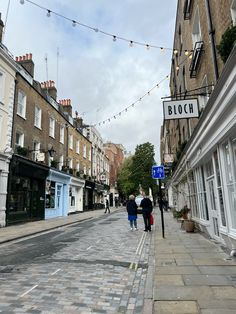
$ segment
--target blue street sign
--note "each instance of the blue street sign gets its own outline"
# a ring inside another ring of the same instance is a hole
[[[164,166],[152,166],[152,178],[155,179],[164,179],[165,177]]]

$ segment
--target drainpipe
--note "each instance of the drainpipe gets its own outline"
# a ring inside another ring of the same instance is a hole
[[[218,80],[219,76],[218,65],[217,63],[216,48],[214,35],[215,33],[215,29],[213,29],[211,13],[209,0],[205,0],[206,9],[208,25],[209,36],[211,45],[212,56],[213,62],[214,72],[215,78],[215,82]]]

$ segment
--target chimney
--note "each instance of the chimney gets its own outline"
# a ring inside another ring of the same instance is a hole
[[[59,100],[59,102],[62,106],[64,112],[70,114],[68,115],[72,116],[72,110],[71,99],[62,99],[64,100]]]
[[[0,43],[2,43],[2,39],[3,35],[4,24],[1,18],[1,12],[0,14]]]
[[[15,58],[15,61],[21,65],[32,77],[33,79],[34,75],[34,63],[32,59],[32,53],[30,53],[23,56],[20,56]]]
[[[44,82],[41,83],[41,88],[45,91],[47,91],[50,96],[56,101],[57,97],[57,90],[55,86],[55,82],[51,80]]]

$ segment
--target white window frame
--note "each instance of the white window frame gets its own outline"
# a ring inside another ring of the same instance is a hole
[[[73,150],[73,136],[71,133],[69,136],[69,148]]]
[[[236,24],[236,0],[232,0],[231,9],[231,14],[233,26],[235,26]]]
[[[60,143],[64,144],[65,132],[65,127],[64,126],[60,126]]]
[[[42,114],[42,110],[39,106],[35,105],[35,113],[34,122],[34,126],[40,129],[41,129]]]
[[[24,133],[20,132],[21,131],[16,131],[15,145],[18,146],[24,147]],[[17,135],[19,135],[19,140],[17,143]]]
[[[83,150],[83,156],[86,160],[86,145],[84,143]]]
[[[198,6],[195,12],[194,21],[192,31],[192,44],[193,48],[195,47],[195,43],[201,41],[202,41],[201,29],[200,22],[199,13],[199,9]]]
[[[64,157],[62,154],[59,158],[59,170],[61,170],[63,165],[64,165]]]
[[[89,155],[88,158],[90,162],[91,160],[91,149],[89,149]]]
[[[80,154],[80,142],[78,139],[76,142],[76,153],[79,154]]]
[[[53,117],[49,117],[49,136],[53,138],[55,138],[55,119]]]
[[[17,115],[18,115],[25,119],[26,117],[26,94],[21,90],[18,91],[17,108]]]
[[[70,159],[69,162],[69,168],[73,169],[73,159]]]
[[[40,142],[36,141],[33,141],[33,146],[32,159],[35,161],[37,161],[37,156],[40,152],[40,148],[41,146]]]

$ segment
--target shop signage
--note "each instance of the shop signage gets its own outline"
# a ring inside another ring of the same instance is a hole
[[[45,153],[37,153],[36,156],[37,161],[42,162],[46,161],[45,160]]]
[[[177,119],[182,119],[199,117],[198,99],[185,99],[184,100],[168,101],[164,101],[163,104],[164,119],[166,120]]]

